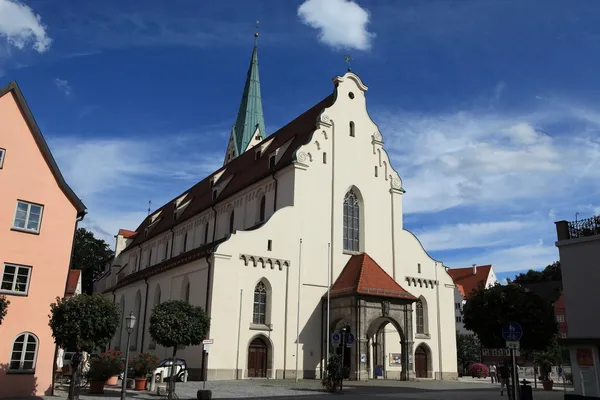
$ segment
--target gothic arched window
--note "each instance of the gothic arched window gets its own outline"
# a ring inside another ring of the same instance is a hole
[[[229,232],[230,234],[233,233],[234,227],[234,219],[235,215],[233,210],[230,215],[229,226]]]
[[[259,218],[259,222],[263,222],[265,220],[266,212],[266,197],[267,196],[263,195],[260,201]]]
[[[416,333],[419,334],[424,334],[425,332],[424,315],[424,309],[422,300],[418,300],[416,303]]]
[[[267,293],[265,284],[261,280],[256,286],[254,292],[253,318],[253,324],[266,324]]]
[[[359,234],[360,228],[359,224],[360,216],[360,207],[358,198],[354,192],[351,189],[346,195],[344,199],[343,220],[343,237],[344,241],[343,245],[345,250],[359,252]]]

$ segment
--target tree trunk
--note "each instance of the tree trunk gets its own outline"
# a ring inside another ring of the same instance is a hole
[[[80,377],[81,361],[81,352],[78,351],[73,355],[71,363],[72,372],[70,385],[69,386],[68,400],[79,400],[79,391],[80,387],[79,382]]]
[[[172,359],[172,363],[170,373],[169,381],[168,400],[173,400],[173,399],[175,392],[175,384],[174,373],[176,366],[176,361],[177,345],[174,346],[174,347]]]

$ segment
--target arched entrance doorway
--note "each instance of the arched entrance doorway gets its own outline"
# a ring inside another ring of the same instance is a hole
[[[402,355],[406,353],[406,343],[403,337],[403,332],[397,321],[389,317],[378,317],[371,322],[366,332],[367,348],[367,368],[369,371],[368,379],[407,379],[406,374],[406,361]]]
[[[426,349],[421,345],[416,348],[415,353],[415,370],[416,378],[428,378],[428,355]]]
[[[248,364],[247,366],[249,378],[267,378],[268,358],[268,344],[261,338],[256,336],[249,345],[248,354]]]

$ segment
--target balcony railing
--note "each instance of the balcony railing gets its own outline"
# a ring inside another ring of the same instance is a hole
[[[593,216],[593,217],[585,219],[566,222],[568,221],[560,221],[556,222],[557,236],[559,240],[563,240],[600,235],[600,216]]]

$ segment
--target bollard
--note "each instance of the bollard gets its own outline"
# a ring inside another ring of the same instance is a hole
[[[530,387],[530,382],[524,379],[521,383],[520,390],[520,400],[533,400],[532,389],[531,385]]]

